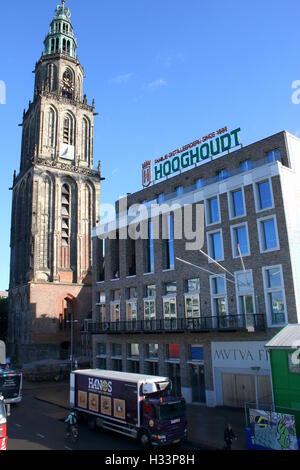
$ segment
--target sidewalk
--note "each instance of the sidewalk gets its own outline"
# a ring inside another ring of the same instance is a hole
[[[188,440],[194,443],[199,443],[222,450],[224,445],[224,431],[227,424],[231,424],[234,432],[239,439],[233,443],[233,450],[247,450],[246,444],[245,427],[245,415],[243,409],[221,407],[211,408],[200,405],[191,404],[187,406],[188,436]]]
[[[227,424],[231,424],[235,433],[239,439],[233,443],[233,450],[246,450],[245,425],[244,410],[240,409],[220,407],[214,408],[209,408],[199,405],[187,405],[188,435],[188,440],[195,445],[200,444],[218,450],[223,449],[224,441],[224,430]],[[69,409],[69,382],[53,383],[31,385],[27,383],[23,389],[32,390],[36,399],[58,406],[65,409]]]

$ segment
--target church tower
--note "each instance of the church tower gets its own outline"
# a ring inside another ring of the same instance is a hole
[[[9,303],[9,331],[8,344],[12,355],[22,362],[49,357],[67,358],[70,340],[70,319],[79,320],[75,327],[78,341],[80,326],[92,310],[91,274],[92,252],[92,230],[99,218],[100,190],[100,161],[96,172],[93,168],[93,141],[95,109],[94,100],[91,106],[83,93],[84,71],[77,57],[77,45],[72,24],[70,11],[62,0],[62,4],[57,6],[50,30],[44,42],[44,52],[35,67],[34,96],[23,116],[21,158],[19,174],[14,173],[11,233],[11,257]]]

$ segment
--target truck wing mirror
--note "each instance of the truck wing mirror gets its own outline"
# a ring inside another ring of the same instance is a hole
[[[6,415],[8,418],[11,414],[11,409],[10,404],[5,405],[6,407]]]

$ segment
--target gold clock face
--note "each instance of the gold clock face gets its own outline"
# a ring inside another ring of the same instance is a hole
[[[74,89],[74,84],[72,82],[71,78],[67,76],[66,75],[63,79],[62,85],[63,89],[69,91],[73,91]]]

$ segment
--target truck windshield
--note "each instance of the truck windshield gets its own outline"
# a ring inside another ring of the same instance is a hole
[[[5,406],[2,401],[1,403],[0,401],[0,422],[3,418],[4,420],[6,416]]]
[[[161,404],[159,407],[159,414],[160,420],[172,420],[178,418],[179,418],[185,415],[186,406],[185,402],[178,402],[174,403],[167,404]]]

